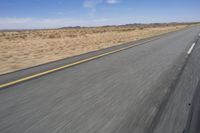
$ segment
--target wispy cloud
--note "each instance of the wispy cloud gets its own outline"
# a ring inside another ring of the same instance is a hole
[[[89,9],[89,13],[91,17],[94,17],[95,11],[96,13],[96,8],[99,4],[103,3],[103,0],[85,0],[83,4],[83,7]]]
[[[97,5],[102,3],[104,1],[102,0],[85,0],[83,4],[84,7],[87,8],[96,8]]]
[[[54,13],[57,15],[63,15],[65,13],[61,11],[59,11]]]
[[[94,17],[94,14],[95,16],[97,6],[104,3],[109,4],[116,4],[121,2],[121,0],[84,0],[83,5],[83,7],[89,9],[90,13],[89,11],[90,15],[90,16]]]
[[[106,3],[111,4],[116,4],[122,2],[119,0],[106,0]]]
[[[102,18],[92,19],[88,20],[70,19],[63,18],[57,19],[45,18],[47,19],[33,18],[0,18],[0,29],[30,29],[47,28],[57,28],[71,26],[97,26],[104,25],[110,22],[111,21],[110,19]]]
[[[84,0],[83,7],[88,8],[95,8],[100,4],[104,3],[111,4],[116,4],[121,2],[121,0]]]
[[[83,23],[82,20],[68,19],[63,18],[57,19],[53,19],[47,18],[43,19],[37,18],[0,18],[0,29],[27,29],[32,28],[30,29],[39,28],[53,28],[67,26],[75,26],[80,24]]]
[[[28,18],[0,18],[0,25],[9,24],[18,24],[27,23],[32,19]]]

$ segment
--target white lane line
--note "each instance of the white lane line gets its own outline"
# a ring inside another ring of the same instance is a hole
[[[198,35],[200,36],[200,32]]]
[[[191,47],[190,48],[187,53],[188,55],[191,54],[191,53],[193,49],[196,44],[197,43],[193,43]]]

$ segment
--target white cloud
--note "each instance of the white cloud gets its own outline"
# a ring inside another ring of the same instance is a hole
[[[108,4],[114,4],[119,3],[122,1],[120,0],[84,0],[83,7],[88,8],[95,8],[100,4],[104,2]]]
[[[83,7],[88,9],[89,11],[89,13],[90,17],[94,17],[94,16],[96,12],[96,8],[99,4],[103,3],[103,0],[85,0],[83,4]]]
[[[82,20],[68,19],[63,18],[59,19],[53,19],[45,18],[47,19],[31,18],[0,18],[0,29],[24,29],[45,28],[53,28],[67,26],[74,26],[78,25],[82,23]]]
[[[106,0],[106,3],[110,4],[114,4],[122,2],[119,0]]]
[[[89,13],[91,17],[94,17],[95,15],[97,6],[103,3],[110,4],[116,4],[121,2],[121,0],[84,0],[83,5],[83,7],[89,9]]]
[[[46,19],[34,18],[0,18],[0,29],[28,29],[53,28],[57,28],[71,26],[99,26],[104,25],[108,23],[110,23],[111,19],[101,18],[86,20],[70,19],[63,18],[57,19],[44,18]]]
[[[18,24],[27,23],[32,19],[28,18],[0,18],[0,25],[9,24]]]
[[[97,5],[102,3],[104,1],[102,0],[85,0],[83,4],[84,7],[87,8],[96,8]]]
[[[65,13],[63,12],[59,11],[54,13],[57,15],[63,15]]]

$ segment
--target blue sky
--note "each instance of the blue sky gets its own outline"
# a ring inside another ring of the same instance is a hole
[[[200,21],[200,0],[0,0],[0,29],[15,29],[38,28],[54,28],[68,26],[92,26],[111,25],[115,25],[133,23],[143,23],[166,22],[181,22]]]

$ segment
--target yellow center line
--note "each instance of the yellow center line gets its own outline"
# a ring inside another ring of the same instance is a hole
[[[39,77],[52,73],[57,71],[71,67],[77,65],[90,61],[96,59],[112,54],[117,52],[131,48],[139,45],[144,44],[148,42],[150,42],[154,40],[156,40],[161,37],[156,37],[158,38],[151,39],[138,44],[132,45],[125,47],[115,50],[105,53],[98,55],[85,59],[69,64],[59,67],[52,69],[46,71],[31,75],[32,76],[29,76],[13,81],[6,83],[0,85],[0,89],[3,88],[13,85],[18,84],[25,81],[33,79]]]

